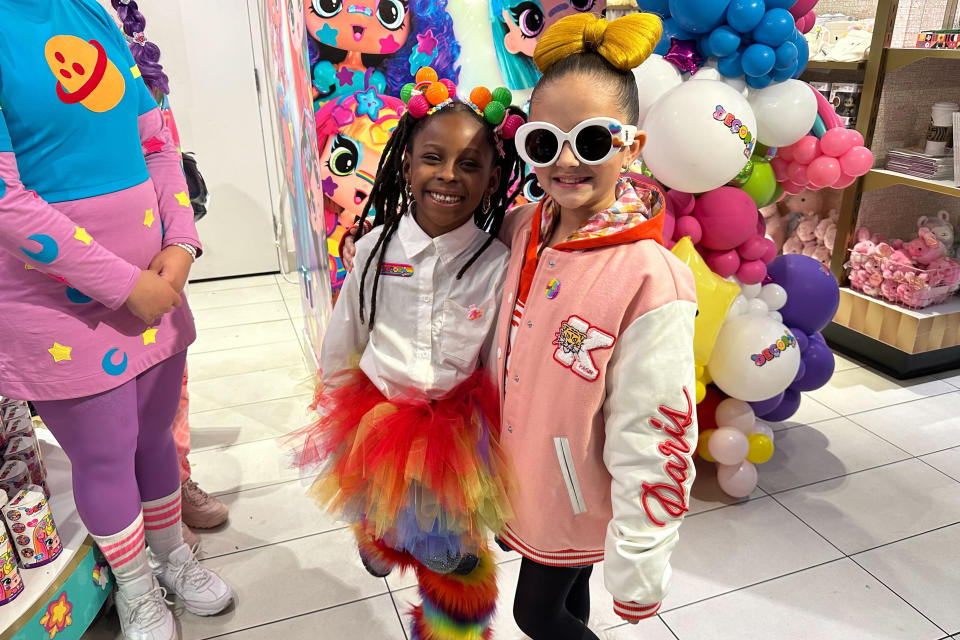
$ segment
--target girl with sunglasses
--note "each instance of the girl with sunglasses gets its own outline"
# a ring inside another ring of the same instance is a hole
[[[533,57],[543,76],[531,96],[530,121],[517,131],[518,154],[534,169],[546,196],[540,203],[520,206],[503,224],[513,250],[499,325],[496,376],[502,399],[503,446],[517,463],[518,485],[513,501],[514,515],[500,539],[523,556],[514,608],[517,625],[534,640],[597,640],[589,628],[589,578],[593,564],[604,560],[604,579],[618,615],[631,623],[656,615],[670,580],[669,560],[689,498],[697,436],[693,344],[696,295],[692,273],[661,245],[664,198],[658,187],[625,176],[641,150],[646,136],[633,125],[638,121],[638,88],[631,70],[647,59],[661,36],[660,19],[650,14],[635,14],[609,22],[588,14],[565,17],[545,32]]]

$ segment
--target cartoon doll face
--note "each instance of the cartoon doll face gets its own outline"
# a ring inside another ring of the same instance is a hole
[[[389,55],[399,50],[407,41],[410,23],[409,0],[310,0],[306,21],[310,36],[322,44],[344,50],[366,54]]]
[[[6,599],[6,596],[16,593],[20,587],[21,583],[21,578],[17,570],[17,566],[11,555],[3,564],[0,564],[0,601]]]
[[[380,153],[373,149],[369,150],[360,142],[341,132],[333,136],[321,156],[324,194],[344,210],[339,217],[340,224],[347,227],[351,226],[356,216],[361,213],[372,188],[380,157]]]
[[[540,35],[550,26],[563,17],[577,13],[592,12],[595,8],[596,0],[507,0],[504,4],[502,19],[507,28],[507,34],[504,39],[505,48],[512,54],[532,57]]]

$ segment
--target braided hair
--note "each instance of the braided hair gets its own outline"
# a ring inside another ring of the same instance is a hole
[[[403,165],[405,155],[411,151],[416,136],[430,116],[414,119],[408,112],[403,115],[386,146],[380,159],[376,180],[360,218],[365,221],[372,210],[375,214],[372,225],[385,227],[366,262],[361,276],[360,291],[360,322],[365,321],[365,292],[368,272],[376,259],[376,272],[374,277],[369,322],[371,328],[375,322],[380,278],[387,248],[403,217],[413,203],[408,195],[408,184],[404,176]],[[518,155],[512,139],[502,140],[494,125],[490,124],[469,105],[458,100],[433,115],[452,112],[469,114],[484,124],[488,141],[494,151],[494,166],[500,168],[500,180],[495,192],[490,196],[490,206],[487,210],[481,205],[474,213],[474,224],[491,235],[481,248],[470,258],[457,275],[458,281],[493,242],[500,230],[506,212],[522,187],[525,165]],[[368,230],[361,224],[355,240],[360,239]],[[521,110],[511,106],[507,114],[524,115]],[[503,154],[498,153],[502,144]]]
[[[129,47],[132,55],[141,72],[144,82],[151,91],[169,95],[169,81],[160,62],[160,48],[154,43],[144,39],[143,33],[146,25],[146,21],[135,0],[111,0],[111,4],[123,26],[123,32],[130,38]]]

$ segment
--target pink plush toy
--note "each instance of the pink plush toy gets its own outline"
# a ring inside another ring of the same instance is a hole
[[[905,281],[897,287],[898,301],[908,306],[918,308],[925,306],[929,292],[926,273],[916,274],[918,273],[908,272]]]
[[[891,302],[896,302],[898,299],[898,282],[892,279],[887,279],[885,278],[881,286],[881,293],[885,299]]]
[[[866,262],[868,258],[872,255],[876,247],[876,243],[872,240],[869,230],[865,228],[861,228],[856,233],[857,242],[852,249],[851,260],[855,265],[861,265]]]
[[[759,210],[763,217],[765,224],[765,233],[774,242],[779,252],[785,243],[788,230],[788,219],[780,211],[779,204],[775,203]]]
[[[911,241],[905,245],[906,250],[914,262],[924,268],[928,268],[928,265],[944,257],[946,253],[945,247],[929,228],[923,227],[918,228],[919,237]]]
[[[918,230],[921,228],[927,228],[933,233],[944,246],[947,251],[948,256],[952,253],[955,240],[955,231],[947,211],[941,210],[934,216],[929,218],[925,216],[921,216],[918,220]]]

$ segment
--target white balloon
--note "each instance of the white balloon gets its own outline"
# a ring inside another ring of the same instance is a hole
[[[734,398],[727,398],[718,404],[715,415],[716,424],[720,427],[731,427],[739,430],[746,434],[752,433],[755,426],[756,420],[755,414],[751,406],[747,403]]]
[[[787,292],[783,287],[777,284],[772,283],[763,286],[759,296],[767,305],[771,311],[778,311],[786,305],[787,301]]]
[[[751,89],[748,94],[748,99],[757,119],[758,137],[761,143],[773,147],[788,146],[798,141],[811,131],[817,116],[817,99],[810,87],[802,81],[791,79],[784,82],[772,84],[764,89]]]
[[[749,441],[746,435],[740,430],[730,427],[720,427],[711,435],[707,444],[710,455],[719,463],[727,465],[737,464],[744,461],[749,452]]]
[[[774,440],[774,430],[765,422],[758,420],[756,420],[752,433],[764,435],[768,438],[773,442]]]
[[[748,312],[752,315],[765,316],[769,313],[769,309],[764,301],[759,298],[754,298],[749,300],[749,307]]]
[[[719,334],[708,367],[713,382],[728,396],[749,402],[757,402],[771,398],[785,390],[793,381],[800,367],[800,352],[795,336],[781,323],[776,322],[766,316],[744,315],[727,320]]]
[[[755,465],[745,460],[741,463],[733,465],[718,465],[718,483],[722,490],[732,497],[739,498],[747,497],[756,489],[758,478],[758,473]]]
[[[695,73],[690,76],[687,80],[721,80],[723,77],[719,70],[715,59],[710,59]]]
[[[738,78],[733,78],[723,77],[721,80],[726,84],[734,89],[746,97],[748,94],[749,90],[747,85],[745,75]]]
[[[667,92],[682,83],[682,75],[678,68],[659,55],[653,54],[642,64],[633,70],[639,89],[639,102],[640,108],[639,123],[643,123],[646,116],[651,107]]]
[[[767,316],[776,322],[781,323],[783,322],[783,318],[782,314],[778,311],[771,311]]]
[[[727,319],[746,314],[748,310],[748,300],[742,295],[738,295],[735,299],[727,315]]]
[[[644,122],[647,139],[642,158],[656,179],[671,188],[690,193],[702,193],[725,185],[738,175],[750,158],[756,145],[756,119],[746,99],[735,90],[722,82],[711,80],[687,82],[672,89],[660,98],[649,111]]]
[[[760,294],[762,290],[762,284],[758,283],[756,284],[748,285],[740,284],[742,293],[746,298],[751,299],[757,298]]]

